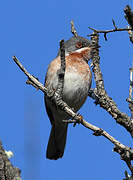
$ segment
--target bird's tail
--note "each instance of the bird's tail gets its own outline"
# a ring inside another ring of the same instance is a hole
[[[50,135],[48,144],[47,148],[46,157],[49,159],[53,160],[57,160],[57,159],[62,157],[63,156],[65,147],[67,134],[67,130],[68,124],[64,123],[59,123],[61,124],[53,124],[52,127]]]

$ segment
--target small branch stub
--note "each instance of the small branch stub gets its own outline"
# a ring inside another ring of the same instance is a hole
[[[112,21],[113,25],[116,30],[118,29],[114,20],[113,18]]]
[[[74,21],[72,19],[70,23],[71,23],[71,31],[74,36],[77,37],[78,35],[74,25]]]

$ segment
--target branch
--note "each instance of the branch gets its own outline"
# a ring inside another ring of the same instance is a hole
[[[110,30],[99,30],[89,27],[88,28],[94,31],[94,34],[89,35],[87,36],[92,36],[93,35],[94,36],[98,33],[103,33],[104,35],[105,40],[107,41],[107,35],[108,33],[117,32],[128,31],[128,32],[132,30],[133,29],[129,27],[125,28],[116,28],[116,26],[115,24],[115,28]],[[114,23],[114,20],[113,21]]]
[[[62,99],[63,90],[64,84],[65,68],[66,68],[65,55],[65,49],[64,40],[61,40],[60,43],[60,53],[61,51],[60,56],[61,62],[61,66],[57,73],[58,75],[58,85],[56,91],[56,92],[60,97]]]
[[[46,88],[33,76],[28,73],[28,72],[22,65],[14,55],[13,59],[20,68],[26,75],[30,81],[32,81],[31,85],[34,87],[38,87],[38,89],[39,89],[48,96],[52,100],[54,99],[54,101],[58,106],[60,108],[63,110],[72,117],[73,120],[64,121],[67,123],[80,123],[85,127],[93,131],[94,132],[93,135],[98,136],[102,136],[109,140],[111,142],[115,145],[114,151],[120,154],[121,157],[124,153],[124,156],[127,158],[125,159],[129,158],[130,162],[133,158],[133,149],[130,148],[124,145],[118,141],[113,137],[110,135],[105,131],[98,127],[91,124],[84,120],[82,116],[77,114],[78,113],[73,112],[73,110],[64,102],[60,99],[60,101],[55,102],[56,100],[56,96],[58,96],[57,92],[51,93],[48,92],[47,88]],[[128,151],[128,155],[127,157],[127,153]],[[126,160],[124,159],[123,159],[124,161]],[[54,98],[53,97],[54,95]]]
[[[124,12],[125,12],[125,18],[127,21],[129,25],[128,27],[130,30],[128,32],[131,43],[133,43],[133,32],[132,32],[132,29],[133,29],[133,13],[129,5],[128,5],[124,8]],[[131,29],[130,28],[131,28]]]
[[[90,35],[87,36],[92,36],[93,34],[93,36],[99,33],[103,33],[104,35],[105,40],[107,41],[107,35],[108,33],[117,32],[127,31],[129,35],[130,40],[133,44],[133,31],[132,33],[133,27],[133,13],[129,5],[127,5],[124,9],[125,14],[125,18],[130,26],[129,26],[126,28],[117,28],[115,21],[112,19],[112,24],[113,22],[114,29],[108,30],[98,30],[91,27],[87,27],[90,29],[93,31],[94,31],[94,33]]]
[[[124,145],[118,141],[116,139],[100,128],[89,123],[84,120],[82,116],[74,112],[62,99],[62,94],[64,82],[65,66],[65,55],[64,46],[64,42],[63,39],[60,43],[61,57],[61,67],[59,71],[58,72],[58,86],[57,91],[54,92],[53,90],[50,91],[41,84],[38,79],[31,75],[23,66],[15,56],[14,55],[13,59],[20,68],[26,75],[31,83],[28,84],[30,84],[36,88],[40,89],[46,95],[60,108],[65,111],[68,115],[72,117],[73,120],[64,121],[67,123],[80,123],[85,127],[93,131],[93,135],[98,136],[103,136],[113,143],[115,145],[114,150],[116,152],[120,154],[122,160],[124,160],[127,164],[132,174],[133,174],[133,168],[131,164],[131,160],[133,160],[133,149],[130,148]],[[113,100],[108,96],[104,88],[104,83],[102,77],[102,75],[99,64],[100,64],[99,49],[98,51],[99,46],[98,43],[99,39],[98,35],[96,35],[91,37],[93,52],[93,56],[92,60],[94,76],[96,84],[95,93],[96,95],[92,97],[96,97],[97,99],[97,103],[113,116],[112,117],[118,122],[118,123],[122,125],[133,135],[132,132],[133,133],[132,129],[133,127],[129,117],[125,114],[120,112],[117,107]]]
[[[127,171],[125,171],[125,177],[127,177],[122,180],[133,180],[133,177],[129,175]]]
[[[108,33],[120,31],[128,31],[133,29],[131,28],[117,28],[109,30],[99,30],[89,27],[88,28],[92,30],[96,33],[106,33],[107,34]],[[95,34],[94,33],[94,35],[95,35]]]
[[[20,170],[18,168],[14,167],[13,166],[10,162],[5,152],[5,151],[2,146],[2,144],[0,141],[0,180],[22,180],[20,176]]]
[[[28,78],[28,80],[32,82],[33,83],[29,83],[34,87],[35,87],[39,89],[53,101],[60,107],[58,108],[60,108],[69,114],[70,116],[78,121],[81,121],[81,116],[79,116],[74,112],[73,111],[66,103],[61,100],[57,103],[57,102],[55,102],[56,97],[55,99],[53,96],[57,96],[58,98],[58,94],[56,92],[49,90],[45,87],[44,86],[43,84],[39,82],[39,80],[29,73],[19,61],[14,55],[13,58],[14,61],[18,66],[24,73]]]
[[[77,32],[74,26],[74,21],[72,19],[70,23],[71,23],[71,30],[72,34],[76,37],[78,36]]]
[[[124,9],[125,15],[125,19],[126,19],[128,23],[131,27],[133,30],[133,13],[129,5],[127,5]]]
[[[132,44],[133,42],[133,33],[131,29],[130,31],[130,26],[127,26],[129,30],[128,32],[130,41],[131,41]]]
[[[108,30],[99,30],[89,27],[88,28],[94,31],[94,33],[90,35],[87,36],[92,36],[93,34],[93,36],[99,33],[103,33],[104,35],[105,40],[107,41],[107,34],[110,33],[115,32],[128,31],[130,39],[130,40],[133,44],[133,37],[132,30],[133,28],[129,26],[126,28],[119,28],[117,27],[115,22],[113,18],[112,20],[112,24],[113,22],[114,29]]]
[[[98,43],[99,41],[99,36],[98,34],[96,35],[91,37],[92,45],[94,50],[93,51],[92,63],[93,67],[94,77],[96,84],[95,93],[94,91],[95,97],[93,94],[93,97],[89,94],[91,98],[97,97],[96,100],[97,104],[98,104],[110,114],[116,121],[118,123],[124,127],[131,135],[133,138],[133,123],[129,117],[124,113],[122,112],[118,109],[116,104],[111,97],[108,96],[107,92],[106,92],[104,87],[104,83],[101,70],[100,67],[100,63],[99,50],[95,47],[99,47]]]
[[[43,93],[47,93],[47,88],[44,87],[43,84],[40,83],[37,78],[36,78],[27,71],[24,67],[14,55],[13,57],[12,57],[14,61],[24,73],[28,78],[28,83],[26,84],[30,84],[30,80],[31,81],[31,85],[35,87],[36,88],[40,89]]]

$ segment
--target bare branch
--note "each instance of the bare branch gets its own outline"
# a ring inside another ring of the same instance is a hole
[[[115,21],[112,18],[112,24],[113,22],[114,29],[108,30],[97,30],[93,28],[89,27],[89,29],[93,30],[94,32],[91,36],[91,42],[93,50],[92,64],[93,68],[94,76],[96,84],[96,88],[92,90],[93,89],[90,90],[89,95],[91,97],[96,100],[95,103],[98,104],[108,112],[116,121],[118,123],[124,127],[131,135],[133,138],[133,102],[132,97],[133,79],[132,81],[133,68],[130,69],[130,79],[129,98],[126,99],[129,103],[129,107],[132,115],[131,118],[129,117],[124,113],[119,110],[116,104],[112,99],[113,98],[109,97],[105,89],[102,74],[100,67],[99,46],[99,33],[103,33],[104,35],[105,40],[107,40],[107,35],[108,33],[124,31],[128,31],[131,42],[133,43],[133,13],[131,10],[130,6],[125,6],[127,7],[124,9],[125,15],[126,13],[125,17],[128,22],[130,26],[126,28],[117,28]],[[65,111],[68,115],[72,117],[72,120],[63,120],[65,124],[66,123],[80,123],[85,127],[93,131],[93,135],[98,136],[102,136],[104,137],[114,144],[114,151],[120,154],[121,159],[125,161],[133,176],[133,167],[131,163],[131,160],[133,160],[133,150],[129,147],[124,145],[117,140],[105,131],[104,130],[85,121],[82,116],[76,113],[62,100],[62,96],[64,84],[64,78],[66,65],[65,62],[65,53],[64,40],[61,40],[60,45],[60,49],[61,55],[60,53],[61,61],[61,66],[58,72],[58,84],[57,89],[56,91],[50,90],[46,88],[40,83],[38,79],[31,75],[22,65],[14,55],[13,59],[15,62],[25,74],[28,78],[27,82],[26,83],[31,85],[37,89],[39,89],[55,103],[60,108]],[[76,37],[78,36],[72,20],[71,22],[71,30],[72,34]]]
[[[109,33],[119,31],[128,31],[133,29],[131,28],[120,28],[108,30],[99,30],[89,27],[88,28],[92,30],[96,33]],[[94,35],[95,35],[95,34],[94,33]]]
[[[32,87],[34,83],[34,87],[37,88],[37,86],[39,90],[40,89],[43,93],[47,93],[47,88],[44,87],[43,84],[40,83],[37,79],[38,78],[36,78],[32,75],[29,73],[28,72],[24,67],[15,56],[12,57],[14,61],[24,73],[32,83],[31,82]],[[29,81],[28,84],[30,84]]]
[[[116,25],[115,21],[112,19],[112,24],[113,22],[114,29],[108,30],[98,30],[91,27],[87,27],[90,29],[93,31],[94,31],[94,33],[90,35],[87,36],[92,36],[93,34],[93,36],[97,34],[98,33],[103,33],[104,35],[105,40],[107,41],[107,34],[110,33],[115,32],[128,31],[129,37],[131,42],[133,43],[133,31],[132,33],[133,27],[133,13],[129,5],[127,5],[124,10],[125,14],[126,14],[125,17],[127,21],[130,26],[129,26],[126,28],[118,28]]]
[[[127,5],[124,9],[125,15],[125,19],[126,19],[128,23],[131,27],[133,30],[133,13],[129,5]]]
[[[82,116],[77,114],[78,113],[73,112],[73,111],[66,103],[61,100],[56,102],[56,95],[58,96],[58,94],[56,92],[52,93],[52,95],[48,92],[47,88],[44,87],[34,76],[30,75],[27,71],[18,60],[16,57],[13,57],[13,60],[18,63],[16,63],[26,75],[32,81],[32,85],[31,83],[32,87],[34,83],[35,86],[33,87],[38,87],[38,89],[39,89],[48,96],[52,100],[54,99],[55,100],[54,102],[57,104],[59,108],[60,108],[70,115],[74,120],[65,121],[63,122],[69,123],[73,123],[77,122],[82,124],[85,127],[93,131],[95,136],[103,136],[113,143],[115,146],[114,151],[120,154],[120,156],[124,153],[122,152],[128,152],[128,156],[131,161],[133,158],[133,149],[130,148],[124,145],[118,141],[113,137],[110,135],[105,131],[98,127],[91,124],[84,120]],[[127,157],[127,154],[125,153],[125,157]],[[55,97],[53,98],[53,95]]]
[[[70,23],[71,23],[71,30],[72,34],[76,37],[78,36],[77,32],[74,26],[74,21],[72,19]]]
[[[132,150],[119,142],[119,141],[116,140],[105,131],[100,128],[97,127],[85,121],[82,117],[83,116],[77,116],[77,114],[72,111],[71,108],[65,107],[64,106],[64,111],[66,112],[73,117],[74,121],[72,120],[70,121],[74,123],[75,121],[79,122],[85,127],[93,131],[95,136],[96,134],[97,136],[101,135],[105,137],[109,140],[116,146],[121,149],[125,149],[129,151],[130,151],[131,157],[133,157],[133,150]],[[47,92],[47,89],[44,87],[40,87],[43,86],[38,80],[31,75],[30,76],[30,77],[33,82],[41,91],[46,92]],[[20,69],[24,69],[21,64],[21,67],[20,64],[22,63],[18,62],[20,63],[16,63],[20,65],[18,66],[23,68]],[[29,77],[29,73],[25,73],[28,74]],[[12,58],[15,59],[17,58]],[[44,90],[45,88],[45,91]]]
[[[131,161],[125,160],[126,163],[132,174],[133,177],[133,167],[131,163]]]
[[[82,119],[80,123],[85,127],[93,131],[94,132],[93,135],[98,136],[102,136],[109,140],[111,142],[115,145],[114,150],[116,152],[120,154],[122,160],[125,161],[130,170],[133,176],[133,167],[131,163],[131,160],[133,160],[133,149],[130,148],[124,145],[117,140],[105,131],[102,129],[89,123]],[[77,121],[75,120],[64,120],[64,122],[69,123],[74,123]]]
[[[107,35],[108,33],[117,32],[128,31],[133,29],[131,28],[118,28],[114,27],[116,28],[109,30],[99,30],[89,27],[88,28],[94,31],[93,37],[94,36],[98,33],[103,33],[104,35],[105,40],[107,41]],[[93,36],[91,35],[93,34],[89,35],[87,36]],[[116,25],[115,24],[115,26],[116,26]]]
[[[80,123],[85,127],[93,131],[94,132],[93,135],[98,136],[103,136],[115,145],[115,148],[117,147],[118,149],[122,151],[125,150],[130,152],[131,160],[133,159],[133,149],[130,148],[124,145],[117,140],[109,134],[104,130],[98,127],[93,125],[82,119]],[[64,120],[64,122],[69,123],[74,123],[76,122],[75,118],[74,120]],[[118,152],[115,150],[114,148],[114,151]]]
[[[37,87],[39,89],[53,101],[60,107],[58,108],[60,108],[66,112],[73,118],[80,122],[81,120],[81,116],[79,116],[74,112],[73,111],[67,104],[60,99],[58,102],[55,102],[56,97],[52,97],[55,96],[59,97],[58,96],[58,94],[56,92],[48,90],[47,88],[43,86],[44,85],[40,83],[37,79],[38,78],[36,78],[27,71],[24,67],[14,55],[13,58],[14,61],[24,73],[32,83],[31,84],[33,87]]]
[[[60,43],[60,53],[61,51],[60,56],[61,62],[61,66],[57,73],[58,75],[58,85],[56,91],[56,92],[60,97],[62,99],[63,90],[64,84],[65,68],[66,68],[65,55],[65,51],[64,40],[61,40]]]
[[[125,177],[127,177],[122,180],[133,180],[133,176],[130,176],[126,170],[125,173]]]
[[[99,47],[98,42],[99,42],[99,38],[98,34],[94,36],[92,36],[91,40],[94,47],[93,56],[92,60],[94,76],[96,84],[95,93],[95,97],[97,97],[96,102],[97,100],[97,104],[98,104],[108,112],[116,121],[118,123],[124,127],[126,128],[126,129],[131,135],[133,138],[133,123],[129,117],[124,113],[120,111],[117,107],[116,103],[112,100],[112,98],[108,96],[107,92],[106,92],[104,87],[104,83],[101,70],[100,67],[100,63],[99,50],[95,47]],[[92,97],[93,99],[94,97],[94,96]]]

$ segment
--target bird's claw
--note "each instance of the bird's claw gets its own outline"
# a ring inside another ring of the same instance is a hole
[[[78,116],[80,120],[75,120],[75,123],[74,121],[73,127],[77,126],[76,125],[81,123],[81,121],[83,118],[78,112],[77,115]],[[74,119],[74,118],[73,117],[73,119]]]

